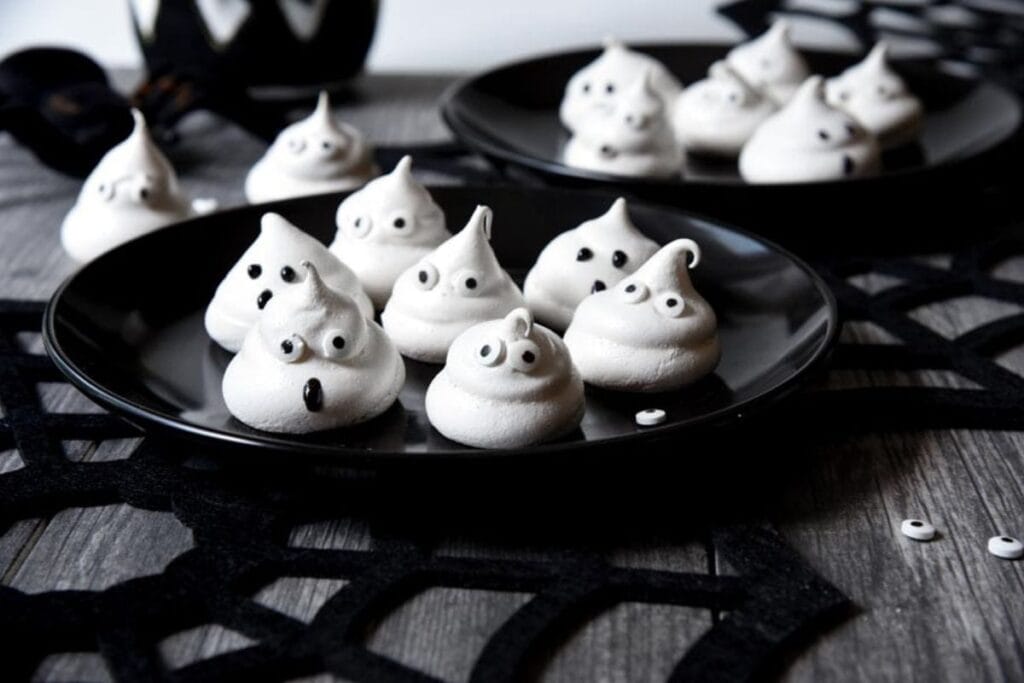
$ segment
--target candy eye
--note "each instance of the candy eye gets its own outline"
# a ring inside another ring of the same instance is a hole
[[[320,148],[322,151],[330,153],[335,149],[336,145],[332,141],[324,139],[320,143]]]
[[[508,361],[512,368],[520,372],[527,373],[534,372],[539,365],[540,357],[540,351],[538,346],[532,341],[528,339],[524,339],[511,343],[508,348]]]
[[[385,223],[386,227],[396,234],[404,236],[411,235],[413,228],[413,221],[410,215],[405,211],[395,211],[387,218]]]
[[[591,91],[591,85],[589,82],[585,82],[582,86],[582,92],[589,95]]]
[[[280,272],[280,276],[283,281],[287,283],[291,283],[295,281],[297,275],[295,270],[291,267],[286,265],[282,268]]]
[[[827,141],[830,139],[830,135],[827,131],[823,129],[819,129],[817,132],[818,137],[823,141]]]
[[[623,282],[618,286],[617,291],[620,300],[626,303],[635,304],[647,299],[649,293],[647,288],[644,284],[634,281],[627,280]]]
[[[290,151],[295,154],[300,154],[305,148],[306,144],[304,140],[300,138],[293,138],[287,141],[287,146]]]
[[[348,223],[350,233],[357,238],[363,238],[368,235],[372,227],[372,219],[368,216],[357,216],[350,219]]]
[[[610,82],[605,85],[605,93],[610,95],[614,93],[616,88],[615,87],[614,83]]]
[[[97,194],[105,201],[110,201],[113,199],[115,192],[114,183],[101,182],[97,187]]]
[[[342,359],[350,355],[353,351],[352,345],[349,337],[344,330],[334,329],[326,332],[323,338],[323,352],[325,357],[337,360]]]
[[[252,264],[248,266],[247,271],[248,276],[252,279],[258,279],[262,273],[262,267],[258,264]]]
[[[439,274],[436,268],[431,264],[427,262],[423,262],[416,267],[415,280],[418,287],[423,290],[431,290],[436,286],[439,280]]]
[[[277,357],[287,363],[293,363],[298,361],[303,355],[306,347],[304,341],[297,335],[293,335],[282,340],[277,344],[276,351]]]
[[[613,254],[612,259],[612,264],[614,268],[620,269],[625,266],[628,260],[628,257],[626,253],[620,250],[616,250]]]
[[[132,190],[132,195],[137,203],[146,203],[153,195],[153,188],[151,180],[147,177],[147,178],[140,179]]]
[[[576,259],[578,261],[587,261],[593,258],[594,255],[591,249],[584,247],[577,252]]]
[[[455,287],[458,292],[464,296],[477,296],[480,292],[482,284],[481,277],[476,271],[465,269],[460,271],[454,276],[453,281]]]
[[[504,358],[505,348],[504,344],[500,339],[494,338],[490,338],[483,341],[477,348],[475,356],[476,360],[482,365],[489,367],[497,366]]]
[[[685,304],[682,296],[674,292],[664,292],[657,297],[654,302],[654,307],[661,315],[671,318],[677,318],[681,316],[685,309]]]

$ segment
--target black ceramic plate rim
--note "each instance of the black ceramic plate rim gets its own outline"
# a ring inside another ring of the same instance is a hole
[[[82,267],[63,281],[45,306],[42,335],[47,354],[72,384],[103,407],[109,408],[134,424],[154,426],[160,430],[202,441],[257,448],[264,452],[296,454],[316,457],[324,461],[359,467],[404,462],[411,463],[475,460],[491,461],[512,457],[564,455],[581,451],[662,440],[676,434],[711,428],[744,418],[759,409],[788,396],[821,364],[830,356],[840,329],[838,306],[831,289],[810,265],[787,249],[754,233],[699,214],[652,202],[641,202],[647,208],[681,215],[745,237],[788,259],[805,274],[824,301],[827,311],[827,325],[823,340],[810,358],[777,385],[745,400],[681,422],[646,428],[633,433],[592,441],[556,442],[516,449],[477,449],[464,446],[441,452],[420,452],[414,453],[361,449],[302,440],[301,435],[289,437],[267,432],[242,435],[201,426],[126,399],[95,380],[70,357],[60,343],[56,322],[56,310],[65,292],[87,271],[102,267],[108,256],[151,237],[153,233],[142,236],[114,249]],[[293,198],[273,202],[233,207],[216,213],[229,215],[247,213],[254,210],[269,211],[302,200]],[[208,217],[199,216],[164,227],[159,231],[180,230]],[[350,192],[317,194],[342,198]],[[573,190],[555,190],[571,195]],[[478,188],[484,191],[500,185]],[[520,186],[506,185],[517,190],[523,190]]]
[[[854,187],[940,171],[957,166],[987,153],[999,146],[997,142],[965,158],[952,158],[921,168],[897,168],[875,176],[865,176],[833,180],[795,183],[747,183],[740,180],[723,180],[713,181],[688,179],[684,176],[670,179],[617,175],[573,167],[558,161],[551,161],[530,155],[495,141],[489,136],[460,118],[455,102],[464,91],[476,82],[500,72],[554,59],[580,56],[602,50],[600,45],[566,51],[544,53],[530,58],[503,63],[485,71],[462,78],[447,88],[441,96],[441,117],[456,137],[472,148],[486,156],[510,162],[549,175],[623,185],[643,187],[671,188],[690,186],[731,187],[757,189],[787,188]],[[724,43],[681,43],[630,43],[631,48],[641,51],[676,47],[724,51],[735,45]],[[1019,130],[1024,116],[1020,100],[1006,89],[991,80],[977,79],[966,79],[997,90],[1014,103],[1016,109],[1013,130]],[[802,53],[856,58],[861,53],[854,51],[828,51],[800,48]],[[944,74],[951,78],[961,78],[950,74]]]

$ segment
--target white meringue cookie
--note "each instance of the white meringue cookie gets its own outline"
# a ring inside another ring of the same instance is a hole
[[[579,425],[584,412],[584,384],[562,340],[548,329],[534,323],[528,309],[512,310],[505,318],[476,324],[458,336],[451,345],[445,366],[429,385],[425,398],[426,413],[431,424],[448,439],[479,448],[515,448],[549,441],[569,433]]]
[[[330,288],[322,281],[312,263],[304,262],[305,277],[300,284],[283,289],[246,337],[241,349],[226,368],[222,385],[223,395],[228,411],[243,423],[260,430],[287,433],[307,433],[351,425],[366,421],[386,411],[396,400],[404,382],[405,370],[401,357],[378,325],[365,317],[359,306],[349,297]]]
[[[404,156],[391,173],[374,180],[341,202],[336,213],[337,234],[329,249],[355,272],[377,308],[383,308],[399,275],[451,236],[447,229],[444,213],[424,187],[411,174],[412,157]]]
[[[746,142],[753,134],[757,127],[777,110],[777,106],[768,98],[748,84],[730,67],[724,62],[716,62],[710,67],[708,77],[687,87],[679,97],[674,108],[672,121],[676,136],[686,151],[691,153],[727,157],[736,157]]]
[[[568,326],[578,303],[592,293],[613,287],[622,279],[633,272],[658,250],[658,245],[640,232],[630,220],[625,199],[619,197],[606,213],[558,235],[545,247],[525,279],[523,291],[530,310],[539,321],[557,331],[563,331]]]
[[[400,275],[381,317],[384,328],[403,355],[422,361],[439,363],[443,361],[450,345],[456,337],[474,324],[502,316],[514,309],[526,305],[521,292],[509,275],[501,268],[489,243],[492,214],[488,207],[478,206],[464,228]]]
[[[820,76],[811,76],[785,107],[762,124],[743,148],[739,158],[739,170],[745,181],[752,183],[781,183],[810,182],[871,175],[880,170],[880,150],[876,138],[845,112],[830,106],[824,101],[823,80]]]
[[[181,191],[174,169],[152,141],[144,118],[140,112],[133,109],[134,128],[129,137],[108,151],[87,178],[75,203],[63,221],[60,237],[66,252],[78,262],[87,262],[123,243],[167,225],[195,215],[189,201]]]
[[[726,57],[727,63],[748,83],[759,90],[779,105],[785,104],[810,74],[808,66],[801,54],[795,49],[790,40],[790,26],[785,20],[776,20],[770,29],[757,38],[732,48]]]
[[[911,93],[903,80],[889,65],[887,60],[888,46],[880,41],[862,61],[826,82],[826,99],[833,106],[844,110],[860,122],[864,127],[877,136],[884,147],[896,146],[910,141],[918,134],[923,118],[923,108],[920,100]]]
[[[245,195],[251,203],[265,202],[294,197],[347,190],[357,187],[380,173],[372,158],[372,149],[360,131],[345,123],[335,120],[332,114],[327,93],[321,91],[316,109],[310,116],[287,127],[280,133],[264,155],[251,169],[245,181]]]
[[[694,382],[712,371],[717,364],[720,354],[716,317],[711,307],[694,289],[688,273],[687,258],[694,255],[693,267],[699,262],[700,251],[696,243],[688,239],[677,239],[664,246],[638,270],[614,288],[592,295],[582,301],[565,335],[565,341],[574,362],[586,382],[606,388],[642,392],[656,392],[672,390]]]
[[[264,306],[284,291],[295,287],[305,278],[300,263],[311,262],[329,287],[352,298],[367,319],[373,317],[373,306],[354,273],[337,259],[324,245],[277,214],[267,213],[261,218],[261,233],[221,281],[205,313],[205,328],[212,339],[230,351],[238,351],[249,331],[261,317]]]
[[[681,147],[677,143],[661,99],[652,89],[650,72],[628,84],[609,112],[596,112],[582,121],[564,149],[564,160],[569,166],[618,175],[640,177],[668,177],[679,173],[683,159]]]
[[[559,115],[563,124],[572,133],[593,113],[610,113],[617,99],[627,87],[649,71],[651,75],[651,88],[659,96],[666,110],[670,109],[682,89],[681,83],[659,61],[648,55],[632,50],[617,40],[610,39],[605,42],[605,49],[599,57],[576,73],[568,82],[560,107]]]

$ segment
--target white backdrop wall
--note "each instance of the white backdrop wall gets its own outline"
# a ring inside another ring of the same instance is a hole
[[[370,71],[471,71],[520,56],[596,43],[609,34],[628,41],[700,38],[730,41],[739,38],[740,32],[713,12],[717,0],[383,0],[376,38],[369,57]],[[133,66],[141,60],[131,31],[128,0],[0,0],[0,56],[29,45],[57,44],[80,48],[107,66]],[[848,43],[845,37],[798,30],[796,38],[811,42]]]

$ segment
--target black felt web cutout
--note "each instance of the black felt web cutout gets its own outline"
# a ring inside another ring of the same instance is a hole
[[[671,680],[747,680],[773,664],[801,636],[845,613],[846,598],[803,563],[771,530],[743,525],[712,529],[706,537],[707,550],[729,563],[734,576],[614,566],[595,551],[558,552],[542,559],[516,560],[452,556],[434,553],[438,531],[434,524],[410,524],[400,515],[367,518],[374,543],[367,550],[335,550],[289,546],[288,530],[315,518],[366,513],[375,495],[359,479],[322,481],[306,476],[245,480],[240,473],[189,465],[188,457],[202,456],[194,447],[147,436],[127,459],[114,462],[75,462],[63,456],[62,438],[101,440],[137,435],[135,430],[111,415],[49,415],[42,409],[34,384],[60,380],[47,358],[18,349],[16,333],[40,329],[41,303],[1,301],[0,308],[0,400],[6,413],[0,428],[2,446],[18,448],[26,467],[0,475],[0,535],[18,520],[52,515],[67,508],[122,503],[144,510],[169,511],[194,533],[195,546],[175,558],[161,573],[134,578],[98,591],[53,591],[31,594],[0,585],[0,654],[8,681],[29,678],[47,654],[98,650],[116,680],[175,681],[282,680],[326,671],[353,681],[435,681],[433,677],[368,649],[364,642],[368,626],[423,589],[437,586],[525,593],[533,596],[492,634],[473,665],[472,681],[512,681],[524,676],[539,655],[600,610],[624,602],[690,606],[712,610],[716,622],[694,645],[680,653]],[[309,624],[257,603],[251,596],[262,586],[284,576],[346,579],[348,583],[327,600]],[[170,670],[158,652],[161,639],[211,622],[255,640],[252,645]]]

